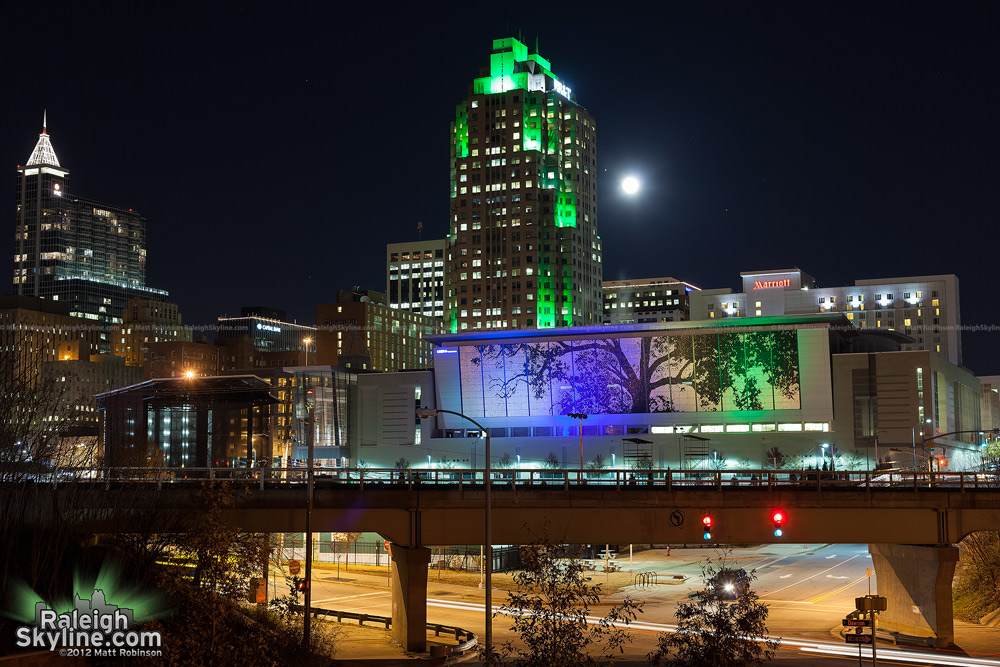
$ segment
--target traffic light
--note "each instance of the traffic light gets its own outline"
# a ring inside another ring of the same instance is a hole
[[[712,530],[714,521],[711,515],[705,515],[702,520],[704,530],[703,539],[706,540],[710,540],[712,537]]]
[[[298,591],[303,592],[307,591],[309,588],[309,581],[306,579],[297,579],[295,584]]]
[[[772,512],[771,518],[774,528],[774,537],[783,537],[783,525],[786,519],[785,513],[781,510],[776,510]]]

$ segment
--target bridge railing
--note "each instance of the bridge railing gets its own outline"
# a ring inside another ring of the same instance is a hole
[[[1000,488],[1000,472],[980,472],[760,470],[666,470],[525,469],[508,468],[490,470],[491,484],[496,488],[557,487],[576,487],[587,486],[625,488],[764,488],[769,489],[789,487],[820,490],[847,489],[950,489],[967,490]],[[162,486],[207,481],[239,481],[263,488],[304,485],[307,480],[307,468],[242,468],[220,467],[192,468],[119,467],[115,468],[64,468],[34,476],[34,481],[57,483],[76,481],[110,484],[125,482],[143,482]],[[319,487],[353,485],[363,488],[442,486],[463,488],[483,486],[487,472],[483,469],[435,468],[413,469],[362,468],[314,468],[314,479]]]

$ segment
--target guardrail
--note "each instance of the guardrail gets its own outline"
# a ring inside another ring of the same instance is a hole
[[[1000,472],[982,472],[759,470],[597,470],[565,469],[556,470],[492,469],[490,475],[493,489],[597,486],[621,489],[659,487],[668,489],[681,488],[789,488],[822,490],[837,489],[903,489],[1000,490]],[[48,472],[16,475],[5,471],[0,481],[36,481],[56,484],[75,481],[98,483],[136,482],[155,484],[157,488],[169,485],[227,480],[243,482],[263,489],[284,486],[300,486],[306,484],[307,472],[305,468],[168,468],[130,467],[126,468],[65,468]],[[414,489],[424,486],[465,488],[482,486],[487,472],[483,469],[449,469],[315,468],[314,481],[320,488],[343,486]]]
[[[453,634],[458,644],[447,646],[448,654],[460,654],[476,646],[479,638],[473,632],[459,627],[427,622],[426,627],[428,631],[434,631],[436,637],[444,633]],[[310,607],[311,613],[314,618],[324,616],[328,618],[335,617],[338,623],[346,620],[357,620],[362,627],[367,622],[383,625],[387,631],[391,628],[392,621],[390,617],[314,607]],[[300,605],[291,607],[295,610],[301,612],[304,608]]]

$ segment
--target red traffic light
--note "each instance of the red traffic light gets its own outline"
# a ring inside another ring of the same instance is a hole
[[[305,579],[300,579],[296,581],[296,589],[299,591],[305,591],[309,589],[309,581]]]
[[[711,515],[705,515],[702,520],[704,532],[703,537],[704,540],[708,540],[712,539],[712,533],[713,519]]]
[[[772,517],[771,517],[774,528],[774,537],[783,537],[784,534],[783,529],[783,524],[786,518],[785,513],[781,510],[776,510],[772,512]]]

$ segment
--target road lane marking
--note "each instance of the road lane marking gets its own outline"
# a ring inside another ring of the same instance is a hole
[[[776,593],[802,583],[823,574],[852,560],[858,556],[854,555],[838,564],[830,567],[806,578],[794,583],[767,593],[768,597]]]
[[[833,591],[821,595],[811,600],[810,602],[817,602],[832,596],[845,590],[867,579],[867,575],[863,575],[854,581],[847,584]]]
[[[790,572],[789,574],[779,576],[779,579],[784,579],[793,576]]]
[[[960,656],[947,656],[921,651],[901,651],[884,646],[878,652],[887,660],[903,661],[959,667],[1000,666],[999,661]],[[819,640],[768,635],[768,638],[780,640],[783,647],[795,647],[802,651],[825,654],[832,656],[845,656],[852,657],[857,655],[857,649],[853,646]],[[483,611],[485,605],[467,602],[453,602],[437,599],[428,599],[428,605],[478,612]],[[678,630],[676,625],[645,621],[638,621],[627,624],[630,629],[658,632]],[[586,622],[592,625],[598,625],[603,619],[587,615]],[[867,655],[870,659],[870,648]],[[810,604],[804,602],[798,604]]]
[[[828,573],[827,578],[834,579],[847,579],[850,577],[846,576],[830,575]]]
[[[879,658],[888,661],[901,662],[906,665],[915,663],[961,667],[987,665],[1000,665],[999,661],[971,658],[960,656],[936,655],[921,651],[907,652],[895,650],[881,645],[878,651]],[[840,645],[828,645],[818,642],[813,646],[803,646],[799,649],[804,652],[830,655],[835,656],[843,655],[855,659],[859,652],[854,646]],[[870,660],[872,656],[871,648],[862,648],[861,653],[863,658]]]
[[[381,592],[377,592],[345,596],[312,601],[312,604],[317,604],[321,603],[365,597],[380,595],[387,595],[387,592],[383,591]]]

